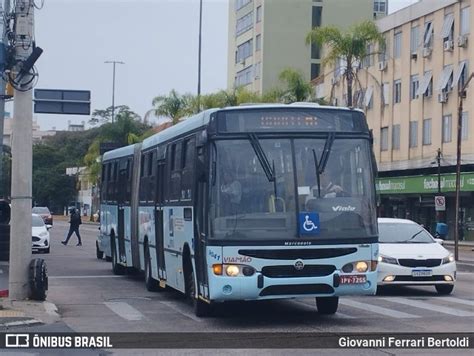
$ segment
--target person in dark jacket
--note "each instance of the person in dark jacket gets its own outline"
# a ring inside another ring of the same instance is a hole
[[[71,209],[70,210],[70,228],[67,236],[65,241],[61,241],[62,245],[67,245],[68,242],[73,233],[75,233],[78,239],[78,242],[76,246],[82,246],[81,237],[79,231],[79,225],[82,224],[80,213],[74,208],[73,208]]]

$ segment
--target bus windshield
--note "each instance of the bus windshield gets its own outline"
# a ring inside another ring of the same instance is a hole
[[[317,239],[351,239],[372,237],[377,234],[375,217],[373,172],[371,165],[370,146],[367,140],[361,139],[331,138],[330,145],[327,138],[255,138],[215,141],[213,157],[215,167],[212,179],[210,213],[211,237],[218,239],[240,240]],[[302,217],[317,220],[317,226],[311,234],[302,229]]]

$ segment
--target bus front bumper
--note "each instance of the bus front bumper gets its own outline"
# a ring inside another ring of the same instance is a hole
[[[213,276],[210,285],[210,300],[215,301],[248,300],[282,299],[286,298],[309,297],[340,296],[349,295],[373,295],[376,293],[377,281],[377,272],[375,271],[358,275],[366,277],[366,281],[361,283],[341,283],[341,276],[347,275],[338,271],[336,271],[328,276],[318,277],[304,277],[272,278],[266,277],[258,272],[252,276],[226,277],[228,276]]]

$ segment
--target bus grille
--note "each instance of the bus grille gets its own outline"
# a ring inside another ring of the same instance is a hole
[[[299,277],[317,277],[326,276],[331,274],[336,270],[335,266],[331,265],[305,265],[302,270],[296,270],[293,265],[282,265],[280,266],[267,266],[262,268],[262,273],[265,277],[276,278]]]
[[[255,258],[268,259],[286,260],[307,259],[318,259],[331,258],[348,255],[353,253],[357,251],[357,248],[322,248],[320,249],[291,249],[257,250],[238,250],[239,254]]]
[[[281,295],[293,295],[316,294],[331,294],[335,291],[330,285],[324,284],[300,284],[296,285],[275,285],[264,288],[260,293],[260,296]]]
[[[410,267],[433,267],[441,265],[441,259],[412,259],[398,259],[399,263],[401,266]]]

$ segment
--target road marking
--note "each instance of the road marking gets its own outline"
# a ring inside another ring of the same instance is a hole
[[[104,302],[105,305],[111,310],[118,315],[124,319],[131,321],[136,321],[144,319],[144,315],[139,311],[128,304],[124,302]]]
[[[105,278],[123,278],[127,276],[119,275],[83,275],[81,276],[50,276],[47,278],[52,279],[86,279]]]
[[[461,299],[453,297],[443,297],[439,299],[442,300],[455,303],[468,305],[469,306],[474,306],[474,301],[470,300]]]
[[[448,307],[441,306],[439,305],[412,299],[408,299],[396,297],[392,297],[385,299],[386,301],[400,304],[427,310],[434,312],[441,313],[463,317],[474,316],[474,313],[462,310],[460,310]]]
[[[366,303],[362,303],[348,299],[340,299],[339,302],[344,305],[364,310],[371,312],[376,313],[395,318],[419,318],[419,315],[410,314],[390,309]],[[370,301],[367,302],[370,303]]]
[[[314,303],[306,302],[303,300],[292,300],[295,302],[299,304],[305,305],[306,307],[311,308],[315,311],[317,310],[314,299],[311,301]],[[336,311],[338,312],[330,317],[337,317],[343,319],[354,319],[355,317]]]
[[[160,303],[165,305],[171,309],[186,317],[198,322],[202,322],[202,320],[194,315],[183,311],[181,307],[172,302],[160,301]]]

